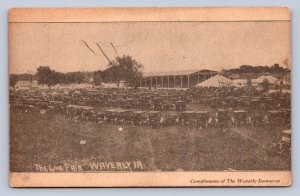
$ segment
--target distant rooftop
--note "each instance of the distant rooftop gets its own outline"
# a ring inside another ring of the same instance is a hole
[[[216,73],[216,71],[209,70],[203,69],[205,70],[189,70],[173,71],[156,72],[152,72],[144,73],[144,77],[159,76],[184,76],[194,74],[199,72],[202,73],[208,73],[206,72]]]

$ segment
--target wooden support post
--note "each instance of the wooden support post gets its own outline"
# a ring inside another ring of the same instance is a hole
[[[179,78],[181,78],[181,82],[180,87],[182,88],[183,83],[182,76]]]
[[[169,75],[168,77],[168,89],[169,87]]]
[[[151,76],[151,89],[153,85],[153,81]]]
[[[162,75],[161,81],[162,85],[161,83],[163,89],[164,86],[163,81],[163,77]]]
[[[188,89],[190,85],[190,79],[188,74]]]
[[[174,89],[176,86],[176,80],[175,75],[173,76],[174,82]]]
[[[155,88],[157,88],[157,76],[156,79],[156,84]]]

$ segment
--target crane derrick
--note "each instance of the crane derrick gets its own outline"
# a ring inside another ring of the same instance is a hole
[[[111,60],[110,60],[103,50],[97,42],[96,44],[106,59],[108,60],[109,64],[112,64]]]
[[[83,39],[82,41],[89,50],[95,55],[96,54],[89,46]]]
[[[112,42],[110,42],[111,45],[117,55],[118,57],[119,55],[117,51]]]

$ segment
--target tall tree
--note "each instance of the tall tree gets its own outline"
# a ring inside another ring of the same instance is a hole
[[[121,57],[116,57],[116,59],[109,65],[110,67],[110,74],[111,80],[118,83],[119,84],[122,80],[126,82],[129,86],[134,87],[138,87],[140,79],[142,78],[142,73],[143,65],[139,63],[130,56],[126,56],[124,55]]]
[[[43,85],[47,85],[49,88],[50,89],[52,85],[54,85],[58,83],[58,74],[53,70],[51,70],[49,66],[41,66],[37,68],[37,79],[38,83]]]

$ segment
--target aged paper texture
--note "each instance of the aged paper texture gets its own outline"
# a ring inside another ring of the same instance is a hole
[[[9,11],[9,55],[10,145],[10,183],[12,187],[139,187],[250,186],[290,186],[291,180],[291,21],[289,8],[281,7],[191,7],[187,8],[14,8]]]

